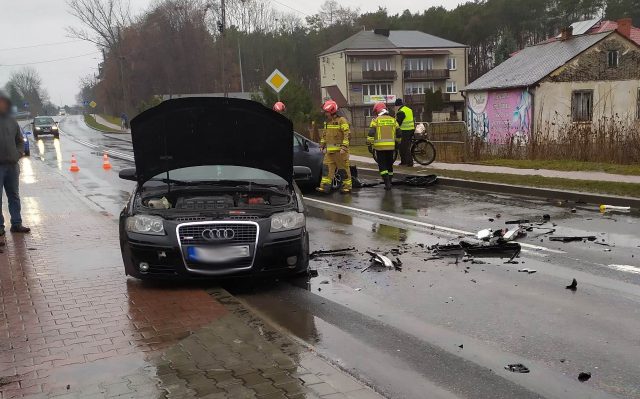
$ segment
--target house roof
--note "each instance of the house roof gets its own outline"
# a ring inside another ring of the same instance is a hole
[[[346,50],[366,50],[409,49],[438,48],[451,48],[468,47],[465,45],[451,41],[419,31],[402,31],[391,31],[388,37],[384,35],[374,33],[374,31],[361,31],[324,51],[320,55],[328,54]]]
[[[581,53],[594,45],[613,32],[605,32],[603,33],[582,35],[563,41],[554,41],[528,47],[517,53],[464,88],[467,91],[531,86],[536,83]]]
[[[601,21],[594,25],[589,31],[589,32],[593,33],[597,33],[613,31],[618,28],[618,23],[615,21],[604,20],[606,21]],[[632,26],[629,39],[640,45],[640,28]]]

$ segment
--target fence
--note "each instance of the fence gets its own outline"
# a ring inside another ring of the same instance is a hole
[[[466,124],[461,121],[451,121],[449,122],[417,122],[423,124],[426,129],[425,134],[426,138],[433,142],[436,148],[436,161],[443,162],[465,162],[465,149],[468,136]]]

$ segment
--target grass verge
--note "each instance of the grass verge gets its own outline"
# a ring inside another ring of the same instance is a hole
[[[551,177],[513,175],[511,174],[491,173],[459,171],[430,168],[420,169],[421,173],[435,174],[439,176],[459,179],[533,187],[593,193],[640,198],[640,184],[614,182],[608,181],[592,181],[568,179]],[[401,173],[416,173],[418,170],[394,166],[395,171]],[[359,166],[373,168],[376,166],[371,164],[356,162],[352,162]]]
[[[548,160],[526,160],[504,159],[488,159],[490,160],[477,161],[472,163],[481,165],[500,166],[524,169],[544,169],[564,171],[593,171],[610,173],[614,174],[631,175],[640,175],[640,165],[636,164],[627,165],[595,162]]]
[[[101,124],[97,122],[93,116],[89,114],[85,114],[84,117],[85,123],[89,126],[98,130],[105,131],[103,132],[119,133],[123,133],[121,132],[116,131],[113,129],[108,127]]]
[[[121,124],[121,119],[120,117],[104,114],[100,114],[100,116],[110,123],[115,124],[113,125],[120,126]]]

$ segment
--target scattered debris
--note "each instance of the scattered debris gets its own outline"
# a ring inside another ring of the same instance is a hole
[[[589,241],[596,241],[598,237],[594,236],[552,236],[548,238],[551,241],[569,242],[580,241],[588,240]]]
[[[401,260],[397,257],[396,256],[396,260],[392,262],[394,266],[395,270],[400,271],[402,271],[402,266],[403,264]]]
[[[469,280],[474,283],[476,283],[478,282],[474,279]]]
[[[522,272],[530,274],[536,273],[537,271],[537,270],[526,268],[522,268],[524,269],[519,269],[518,272]]]
[[[564,288],[574,291],[578,290],[577,289],[577,280],[574,278],[573,277],[572,283],[569,285]]]
[[[627,212],[631,210],[632,209],[628,206],[622,206],[606,205],[602,204],[604,205],[600,205],[599,209],[601,213],[604,213],[608,211],[618,211]]]
[[[572,208],[571,211],[571,213],[576,213],[577,211],[577,209],[576,208]]]
[[[520,363],[516,363],[518,364],[510,364],[504,367],[507,370],[516,373],[529,373],[530,371],[527,367]]]
[[[371,256],[371,261],[370,265],[363,269],[361,272],[364,272],[374,265],[378,265],[383,266],[390,270],[390,269],[394,269],[394,265],[392,261],[386,256],[376,252],[370,251],[365,252]]]
[[[410,175],[403,178],[395,180],[391,183],[394,185],[404,185],[418,187],[427,187],[433,185],[437,183],[437,175],[417,176],[419,175]]]
[[[338,278],[339,280],[342,279],[342,274],[338,274]]]
[[[327,256],[343,256],[355,251],[355,247],[349,247],[351,248],[347,248],[328,250],[318,250],[311,253],[310,254],[310,259],[313,259],[318,257]]]
[[[321,284],[329,284],[329,281],[328,280],[324,280],[319,283]]]
[[[462,240],[461,244],[468,255],[472,257],[492,257],[507,258],[511,261],[520,254],[521,250],[520,244],[512,242],[506,242],[494,244],[478,245],[469,244],[463,241]]]
[[[459,347],[457,348],[463,349],[464,347],[464,345],[462,344],[457,346]]]
[[[589,372],[580,372],[578,376],[578,380],[581,382],[585,382],[589,380],[591,377],[591,373]]]
[[[309,272],[308,270],[309,277],[313,278],[314,277],[318,277],[318,271],[315,269],[309,269]]]
[[[356,288],[353,290],[357,291],[361,291],[363,289],[361,288]]]
[[[605,242],[602,242],[594,241],[594,245],[595,244],[603,246],[611,247],[615,247],[615,245]]]
[[[70,390],[70,385],[69,383],[66,387],[67,390]]]
[[[534,223],[539,224],[543,224],[551,220],[549,219],[551,218],[549,214],[544,214],[544,215],[533,217],[535,218],[529,219],[522,219],[506,221],[505,224],[509,225],[512,224],[518,224],[518,225]]]

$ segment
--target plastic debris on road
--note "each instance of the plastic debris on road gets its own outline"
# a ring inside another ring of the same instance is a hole
[[[346,248],[327,250],[318,250],[313,252],[309,254],[310,259],[313,259],[318,257],[327,256],[343,256],[356,251],[355,247],[348,247],[350,248]]]
[[[572,283],[564,288],[571,290],[572,291],[576,291],[577,289],[577,284],[578,284],[576,279],[574,278],[573,277]]]
[[[530,372],[529,368],[525,366],[521,363],[516,363],[518,364],[510,364],[504,367],[507,370],[516,373],[528,373]]]
[[[580,372],[578,376],[578,380],[581,382],[585,382],[589,380],[591,377],[592,376],[590,372]]]

